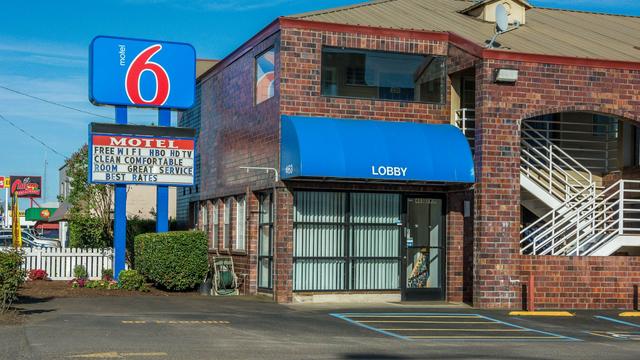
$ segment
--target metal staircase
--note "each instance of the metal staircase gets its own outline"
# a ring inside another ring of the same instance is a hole
[[[591,172],[584,166],[538,131],[524,121],[522,125],[520,175],[521,187],[533,196],[523,197],[523,204],[539,217],[536,221],[521,230],[521,254],[568,256],[605,256],[610,255],[622,248],[640,246],[640,181],[621,180],[605,189],[598,188]],[[469,124],[475,125],[474,119],[468,119],[469,110],[456,112],[456,121],[472,143],[474,129]],[[550,211],[543,212],[542,208],[533,206],[534,202],[543,203]]]

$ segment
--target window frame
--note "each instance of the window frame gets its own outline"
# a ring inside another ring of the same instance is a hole
[[[258,195],[259,206],[258,223],[258,240],[257,255],[258,259],[257,268],[257,285],[259,290],[270,292],[273,288],[273,252],[274,228],[273,223],[274,217],[273,196],[273,192],[266,192]],[[268,268],[268,282],[267,287],[261,286],[260,280],[262,277],[262,262],[267,260]],[[263,255],[261,254],[263,234],[266,228],[268,232],[267,237],[268,255]],[[263,222],[262,212],[264,211],[263,202],[266,197],[269,202],[269,210],[266,222]]]
[[[242,195],[238,195],[235,200],[236,204],[236,221],[235,228],[236,226],[235,239],[235,245],[234,249],[242,252],[246,251],[246,196]],[[239,245],[242,244],[242,246]]]
[[[276,97],[275,81],[276,69],[276,56],[275,45],[271,45],[271,46],[254,56],[254,63],[253,86],[254,98],[253,105],[256,106],[262,104],[266,102],[271,99]],[[274,91],[273,96],[267,98],[259,102],[258,103],[258,98],[257,94],[258,94],[257,88],[258,84],[258,59],[270,51],[274,51],[274,70],[273,68],[274,76]]]
[[[209,220],[208,201],[204,201],[201,205],[200,209],[202,222],[200,230],[204,232],[204,233],[208,235],[209,233]]]
[[[387,192],[389,191],[378,192],[363,190],[317,190],[305,188],[297,188],[293,190],[293,203],[295,208],[299,197],[299,193],[304,192],[333,193],[342,193],[345,195],[343,212],[344,222],[309,222],[293,221],[294,235],[293,243],[295,247],[296,239],[295,238],[296,230],[300,225],[319,224],[340,226],[344,228],[344,241],[343,256],[334,257],[320,256],[295,256],[295,248],[293,250],[293,280],[295,285],[295,263],[300,260],[322,260],[331,259],[344,261],[343,279],[344,289],[294,289],[293,292],[313,292],[317,293],[330,292],[335,292],[340,293],[356,291],[402,291],[403,251],[403,239],[402,230],[397,224],[369,222],[365,223],[352,222],[351,203],[353,194],[378,194],[395,195],[399,196],[398,207],[398,213],[402,221],[405,215],[404,207],[404,203],[409,194],[398,192]],[[398,256],[356,256],[352,253],[353,247],[353,240],[352,233],[353,229],[363,225],[366,226],[384,226],[392,229],[398,228]],[[398,288],[384,288],[358,289],[354,287],[354,280],[352,276],[353,263],[363,260],[392,260],[397,261],[398,273],[400,277],[398,280]]]
[[[232,213],[231,215],[232,207],[232,197],[229,197],[224,200],[223,226],[222,249],[227,250],[231,250],[231,235]]]
[[[211,213],[212,221],[212,228],[211,249],[219,249],[219,200],[214,200]]]
[[[320,59],[320,96],[327,98],[358,99],[358,100],[406,103],[442,105],[444,106],[447,104],[448,96],[447,89],[449,82],[447,60],[447,55],[442,55],[415,53],[369,49],[350,47],[331,46],[323,45],[321,50]],[[334,95],[328,95],[323,92],[324,69],[325,69],[323,57],[325,49],[338,49],[347,51],[351,50],[358,51],[384,53],[402,55],[412,55],[436,58],[441,58],[444,60],[443,65],[443,81],[441,85],[441,100],[438,102],[411,100],[401,100],[363,97]]]

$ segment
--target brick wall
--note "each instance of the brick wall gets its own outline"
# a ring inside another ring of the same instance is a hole
[[[535,290],[535,306],[540,309],[549,308],[586,309],[631,309],[633,305],[633,285],[640,285],[640,258],[636,257],[564,257],[542,256],[522,256],[519,260],[523,284],[527,281],[530,274],[534,274]]]
[[[448,103],[449,95],[448,86],[445,104],[430,104],[410,102],[370,100],[321,96],[321,74],[320,67],[322,46],[331,46],[407,53],[447,55],[447,43],[439,41],[401,39],[396,37],[380,36],[285,28],[281,30],[281,84],[280,107],[282,114],[340,118],[422,122],[429,123],[449,123],[450,111]]]
[[[522,303],[519,279],[530,270],[524,270],[525,265],[545,276],[549,270],[560,273],[546,288],[557,291],[557,297],[553,298],[550,290],[544,298],[546,307],[598,307],[616,300],[637,275],[629,266],[637,263],[637,258],[622,260],[615,258],[593,259],[567,258],[561,260],[542,258],[527,258],[519,255],[520,206],[519,188],[520,121],[533,116],[564,111],[587,111],[616,115],[634,121],[638,120],[637,108],[640,103],[640,75],[638,71],[591,68],[582,66],[529,63],[499,60],[485,60],[476,67],[476,115],[479,120],[476,125],[476,145],[475,154],[477,183],[475,189],[474,306],[485,308],[519,308]],[[574,267],[581,269],[589,280],[581,284],[588,288],[585,297],[598,293],[606,298],[598,301],[581,299],[577,296],[562,297],[564,293],[571,293],[576,287],[572,276]],[[515,85],[493,83],[494,71],[498,68],[514,68],[519,70],[519,79]],[[597,267],[589,267],[597,261],[606,271],[620,275],[618,282],[596,280],[605,273]]]
[[[201,129],[197,144],[203,166],[201,170],[200,199],[206,199],[244,193],[247,186],[257,189],[267,188],[271,186],[273,175],[262,172],[240,170],[241,166],[277,167],[279,116],[279,83],[278,79],[279,59],[278,53],[279,41],[276,33],[248,51],[221,71],[215,71],[203,79],[201,83],[202,108],[201,115]],[[276,49],[276,65],[275,96],[259,104],[254,102],[255,57],[271,47]]]

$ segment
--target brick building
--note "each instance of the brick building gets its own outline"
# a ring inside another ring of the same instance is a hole
[[[278,18],[198,78],[199,103],[179,116],[181,126],[198,117],[199,180],[194,194],[178,193],[178,212],[209,234],[211,252],[230,252],[235,258],[244,294],[268,293],[280,302],[334,299],[344,296],[365,300],[398,299],[432,299],[469,302],[480,308],[521,308],[525,285],[533,274],[535,305],[544,308],[631,308],[634,285],[640,284],[640,195],[637,177],[640,161],[640,134],[637,129],[640,82],[640,18],[536,8],[521,0],[464,1],[460,0],[381,0],[347,7]],[[508,17],[509,29],[491,41],[501,17]]]

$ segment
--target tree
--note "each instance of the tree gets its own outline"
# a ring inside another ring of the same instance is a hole
[[[67,175],[70,179],[71,190],[66,199],[59,200],[68,202],[71,206],[69,213],[70,233],[70,246],[75,247],[85,247],[100,248],[113,246],[113,238],[111,214],[113,206],[113,186],[100,184],[88,184],[88,146],[84,145],[66,161]]]

